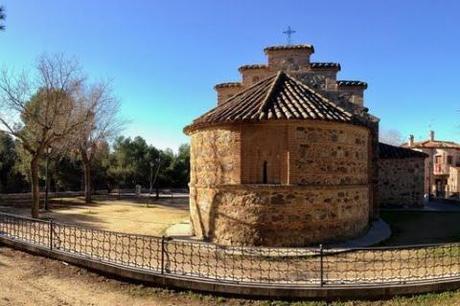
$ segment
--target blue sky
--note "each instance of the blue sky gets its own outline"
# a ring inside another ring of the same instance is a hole
[[[429,128],[436,130],[437,138],[460,141],[460,95],[459,90],[460,58],[460,1],[300,1],[246,1],[242,0],[222,1],[136,1],[0,0],[7,12],[6,31],[0,34],[0,65],[18,68],[29,67],[39,54],[58,52],[77,57],[88,74],[94,79],[109,78],[113,80],[113,86],[122,103],[122,116],[132,122],[123,133],[130,136],[140,135],[155,146],[176,148],[180,144],[188,141],[181,129],[193,119],[215,105],[217,99],[212,86],[218,82],[239,80],[239,65],[265,62],[263,47],[286,43],[282,31],[289,25],[297,31],[293,38],[293,43],[312,43],[316,48],[312,60],[341,62],[342,69],[338,78],[363,80],[370,84],[365,94],[365,103],[373,114],[381,118],[381,129],[398,129],[404,138],[413,132],[417,139],[426,138]]]

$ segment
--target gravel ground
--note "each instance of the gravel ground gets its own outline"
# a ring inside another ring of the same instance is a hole
[[[0,246],[0,305],[87,305],[215,305],[219,304],[226,305],[237,305],[258,304],[258,302],[251,303],[250,301],[218,298],[186,292],[177,292],[170,290],[142,286],[110,279],[77,267],[66,264],[62,262],[28,254],[23,252]]]

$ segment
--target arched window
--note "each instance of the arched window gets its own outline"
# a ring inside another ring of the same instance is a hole
[[[263,166],[263,184],[267,184],[268,182],[268,173],[267,168],[268,164],[267,161],[264,161]]]

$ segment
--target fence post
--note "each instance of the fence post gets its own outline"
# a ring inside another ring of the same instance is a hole
[[[165,237],[164,234],[161,238],[161,274],[164,274],[164,263],[165,247]]]
[[[324,283],[324,277],[323,260],[323,245],[321,244],[319,245],[320,251],[320,287],[323,287]]]
[[[54,227],[54,223],[52,219],[49,222],[49,246],[50,250],[53,250],[53,237]]]

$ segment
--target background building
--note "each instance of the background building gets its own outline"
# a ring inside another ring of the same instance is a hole
[[[459,188],[460,184],[459,178],[460,156],[460,144],[450,141],[435,140],[435,131],[430,131],[428,139],[423,141],[415,142],[412,134],[409,138],[409,142],[402,145],[402,146],[426,153],[428,157],[425,161],[425,169],[424,192],[432,195],[436,197],[458,197],[460,190]]]
[[[412,207],[423,206],[425,167],[425,159],[429,156],[422,152],[381,143],[379,145],[379,200],[380,206],[401,207]]]

